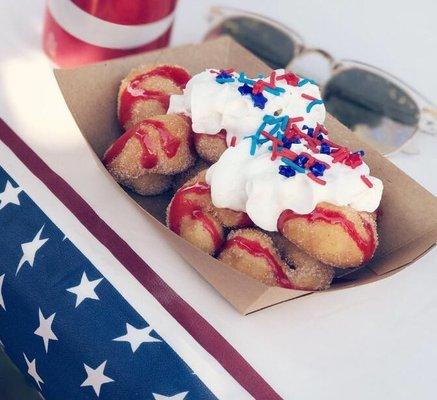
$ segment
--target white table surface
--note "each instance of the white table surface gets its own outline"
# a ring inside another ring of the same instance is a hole
[[[44,0],[1,0],[0,8],[0,114],[52,168],[69,182],[73,187],[98,213],[118,233],[187,301],[222,334],[285,399],[336,399],[343,398],[366,399],[435,399],[437,389],[436,369],[437,359],[437,285],[436,250],[432,251],[410,267],[387,279],[368,285],[330,293],[318,294],[282,304],[243,318],[204,281],[165,243],[150,233],[151,229],[138,210],[121,195],[114,192],[102,174],[102,181],[87,181],[84,177],[87,170],[96,168],[94,161],[63,100],[51,72],[51,66],[40,50]],[[437,8],[435,1],[416,1],[408,5],[404,2],[368,0],[365,6],[345,0],[292,2],[285,0],[271,1],[241,1],[239,6],[267,14],[293,26],[305,36],[310,44],[328,49],[340,58],[360,59],[386,69],[406,80],[437,103],[436,59],[437,27],[433,19]],[[416,140],[422,152],[418,156],[396,155],[392,160],[432,192],[437,194],[437,172],[436,139],[420,133]],[[211,1],[181,0],[174,32],[173,43],[185,43],[199,40],[206,27],[203,18]],[[118,212],[123,201],[123,213]]]

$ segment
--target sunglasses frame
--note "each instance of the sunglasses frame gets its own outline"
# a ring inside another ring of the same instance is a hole
[[[338,60],[325,50],[306,46],[303,37],[298,33],[284,24],[268,17],[255,13],[231,7],[219,6],[214,6],[210,8],[207,18],[211,25],[202,40],[207,40],[212,33],[225,21],[232,18],[241,17],[251,18],[273,27],[288,36],[295,46],[295,51],[292,58],[284,69],[290,69],[294,61],[301,56],[312,53],[318,54],[327,60],[330,66],[330,75],[327,82],[337,75],[345,71],[352,69],[358,69],[375,74],[383,78],[389,82],[397,86],[409,96],[415,102],[420,114],[418,122],[412,135],[400,147],[384,155],[391,155],[401,151],[414,154],[418,152],[414,150],[406,152],[406,146],[411,143],[417,133],[421,132],[433,135],[437,135],[437,107],[429,100],[415,89],[400,79],[386,71],[366,63],[349,59]],[[324,88],[322,85],[322,96],[324,92]]]

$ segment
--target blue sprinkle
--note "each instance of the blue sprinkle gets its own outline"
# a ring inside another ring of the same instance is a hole
[[[243,86],[238,87],[238,90],[242,96],[243,95],[252,94],[252,87],[251,87],[245,83],[245,84],[241,85]]]
[[[280,124],[279,123],[277,124],[271,129],[270,134],[274,135],[278,132],[280,128]]]
[[[313,137],[314,129],[315,128],[307,128],[307,134],[311,137]]]
[[[319,176],[323,176],[323,174],[326,168],[326,166],[320,163],[316,162],[313,166],[310,167],[310,171],[317,177]]]
[[[266,125],[267,125],[265,121],[260,125],[260,126],[257,131],[256,134],[259,136],[264,129],[265,129]]]
[[[290,149],[292,145],[293,142],[289,139],[290,138],[285,137],[282,139],[283,147],[284,147],[288,149]]]
[[[300,167],[304,167],[305,163],[308,162],[309,158],[305,156],[301,155],[298,155],[295,160],[294,160],[296,164]]]
[[[318,140],[323,140],[324,138],[322,134],[319,134],[317,137]]]
[[[328,144],[324,143],[321,144],[320,152],[321,154],[325,154],[330,155],[331,151],[330,146]]]
[[[221,70],[217,76],[219,78],[233,78],[232,74],[229,73],[223,70]]]
[[[256,133],[252,135],[245,137],[246,138],[250,138],[251,140],[251,144],[250,155],[255,155],[257,146],[260,140],[260,136],[262,131],[265,129],[266,125],[266,124],[264,121],[259,127]]]
[[[217,83],[222,84],[229,82],[234,82],[235,80],[232,74],[229,73],[225,71],[221,70],[217,75],[215,79]]]
[[[292,161],[284,157],[282,157],[281,160],[282,161],[287,165],[294,169],[296,172],[305,173],[305,169],[298,165]]]
[[[261,93],[259,93],[255,95],[252,94],[251,96],[253,101],[254,107],[259,107],[257,108],[264,109],[265,107],[265,103],[267,102],[267,98],[262,95],[264,94]]]
[[[255,81],[247,78],[246,77],[244,73],[245,72],[240,72],[239,75],[238,81],[242,83],[246,83],[250,85],[252,85],[256,82]]]
[[[279,174],[280,174],[288,178],[295,176],[296,172],[295,171],[292,167],[288,166],[280,165],[279,168]]]
[[[222,77],[218,77],[217,75],[216,80],[216,82],[220,84],[228,83],[230,82],[234,82],[234,78],[230,77],[231,78]]]
[[[299,87],[303,86],[308,83],[313,84],[315,85],[316,83],[315,81],[310,79],[305,78],[303,79],[299,82],[297,86]]]
[[[359,155],[362,157],[365,155],[365,152],[362,150],[360,150],[355,153]]]
[[[281,126],[281,128],[284,132],[286,128],[288,123],[289,118],[290,117],[286,115],[282,117]]]
[[[307,125],[303,125],[302,128],[303,130],[307,130],[308,128],[308,126]]]
[[[323,101],[319,99],[314,99],[316,100],[312,100],[308,105],[306,109],[306,112],[309,113],[314,106],[319,104],[323,104]]]
[[[266,86],[265,85],[264,90],[272,94],[277,96],[286,91],[285,90],[285,89],[280,87],[272,88]]]
[[[263,121],[267,124],[272,125],[276,123],[277,122],[275,117],[272,115],[266,115],[263,117]]]

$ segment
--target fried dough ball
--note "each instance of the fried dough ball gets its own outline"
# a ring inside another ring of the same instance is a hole
[[[285,244],[287,248],[283,249],[288,258],[282,258],[271,237],[258,229],[240,229],[229,233],[225,246],[218,256],[220,260],[238,270],[270,286],[277,286],[291,289],[308,290],[319,290],[328,288],[334,276],[332,268],[324,266],[302,252]]]
[[[147,119],[134,126],[114,142],[104,155],[103,161],[108,170],[118,182],[131,188],[141,194],[158,194],[170,187],[171,179],[166,175],[173,175],[185,171],[194,164],[195,155],[192,149],[192,133],[189,121],[185,117],[178,115],[163,115]]]
[[[305,252],[300,249],[279,233],[275,233],[271,235],[272,239],[283,259],[286,261],[290,268],[286,271],[287,275],[296,287],[312,290],[320,290],[327,289],[330,285],[335,275],[335,269],[332,267],[322,263]]]
[[[371,213],[359,212],[347,206],[338,206],[325,202],[319,204],[312,213],[304,215],[296,214],[289,210],[284,211],[278,219],[278,229],[286,238],[304,251],[325,264],[341,268],[349,268],[356,267],[369,260],[373,255],[378,243],[378,239],[375,220]]]
[[[270,286],[278,286],[292,288],[292,285],[285,272],[287,266],[277,252],[270,237],[264,233],[256,229],[242,229],[233,231],[229,234],[225,245],[218,258],[226,264]]]
[[[184,68],[174,65],[144,65],[131,70],[129,74],[122,80],[118,94],[118,116],[121,126],[126,130],[143,120],[153,116],[166,114],[169,104],[169,96],[175,94],[182,94],[183,89],[190,78],[189,74]]]
[[[188,241],[195,246],[207,253],[213,255],[220,249],[224,241],[226,229],[233,227],[250,226],[252,222],[245,213],[226,209],[217,209],[212,203],[210,191],[210,187],[205,180],[205,175],[206,171],[203,170],[177,190],[168,207],[167,212],[167,226],[173,231]]]
[[[209,162],[214,163],[218,161],[220,157],[227,148],[226,139],[226,131],[223,130],[218,133],[212,135],[208,134],[204,134],[194,133],[194,140],[195,148],[199,156],[203,159]]]

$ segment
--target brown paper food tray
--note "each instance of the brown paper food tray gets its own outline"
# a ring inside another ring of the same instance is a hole
[[[233,68],[246,71],[250,75],[269,72],[269,68],[252,54],[231,39],[225,37],[198,45],[190,45],[146,53],[74,69],[60,69],[54,71],[60,88],[81,132],[95,153],[98,166],[105,170],[100,160],[104,152],[120,134],[116,113],[116,97],[120,81],[134,66],[150,63],[164,63],[179,64],[194,74],[206,68]],[[384,183],[384,192],[381,204],[382,213],[378,226],[380,244],[373,260],[365,267],[341,278],[330,290],[360,285],[378,280],[398,271],[420,257],[437,242],[437,199],[369,146],[363,143],[345,127],[329,115],[325,123],[331,135],[339,142],[353,149],[365,149],[367,160],[373,175],[382,179]],[[172,194],[150,197],[143,197],[128,191],[126,193],[145,210],[145,216],[192,266],[242,314],[247,314],[275,304],[307,295],[311,292],[267,286],[231,268],[197,249],[165,227],[163,223],[165,209]],[[107,172],[107,177],[113,182],[114,190],[122,190],[113,180]]]

